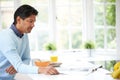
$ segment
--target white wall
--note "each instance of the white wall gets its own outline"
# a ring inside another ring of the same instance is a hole
[[[116,36],[117,48],[117,58],[119,58],[120,60],[120,0],[116,0]]]

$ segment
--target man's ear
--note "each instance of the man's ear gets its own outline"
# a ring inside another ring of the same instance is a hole
[[[16,19],[16,20],[19,25],[21,23],[21,19],[18,15]]]

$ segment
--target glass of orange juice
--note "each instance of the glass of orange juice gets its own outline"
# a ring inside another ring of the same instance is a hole
[[[57,62],[58,60],[58,56],[54,55],[50,56],[50,61],[53,62]]]

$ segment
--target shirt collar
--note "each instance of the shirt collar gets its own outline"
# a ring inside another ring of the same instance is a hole
[[[22,38],[23,36],[24,35],[19,32],[14,24],[12,24],[10,28],[11,28],[18,37]]]

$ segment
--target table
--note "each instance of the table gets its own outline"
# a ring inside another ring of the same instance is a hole
[[[28,74],[29,77],[33,79],[31,80],[112,80],[114,79],[110,76],[112,75],[107,75],[107,73],[111,73],[110,72],[102,68],[101,68],[96,71],[92,73],[90,73],[91,71],[90,69],[94,67],[96,66],[94,66],[90,63],[79,62],[78,64],[74,63],[76,65],[70,64],[65,65],[67,64],[60,65],[62,66],[55,69],[59,69],[57,70],[62,74],[56,75],[51,75],[37,74]]]
[[[88,74],[88,73],[81,71],[82,72],[72,71],[62,71],[64,72],[61,72],[65,74],[55,75],[51,75],[37,74],[29,74],[29,77],[33,78],[31,79],[34,80],[114,80],[111,76],[106,74],[107,73],[109,73],[107,71],[103,69],[99,69],[99,70],[93,73]]]
[[[25,74],[19,73],[17,73],[13,80],[34,80],[32,78]]]

